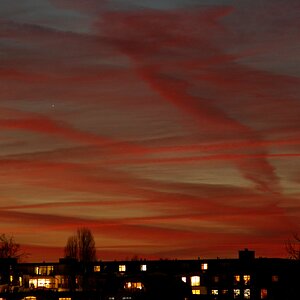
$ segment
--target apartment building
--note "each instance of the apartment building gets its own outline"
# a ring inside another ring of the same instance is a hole
[[[97,261],[84,266],[80,262],[70,259],[61,259],[55,263],[18,263],[13,259],[0,259],[0,300],[14,299],[19,300],[82,300],[97,300],[162,299],[178,300],[203,299],[257,300],[261,299],[272,300],[291,300],[299,298],[300,262],[295,260],[274,258],[256,258],[254,251],[244,250],[239,252],[238,259],[207,259],[185,260],[154,260],[108,261]]]

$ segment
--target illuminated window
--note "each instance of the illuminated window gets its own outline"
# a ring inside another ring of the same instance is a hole
[[[213,289],[212,291],[211,289],[211,294],[214,295],[218,295],[219,293],[217,289]]]
[[[47,278],[42,278],[38,279],[38,287],[42,287],[51,288],[52,286],[52,280]]]
[[[100,272],[101,271],[101,267],[98,265],[96,266],[94,266],[94,272]]]
[[[208,264],[206,263],[202,263],[201,266],[201,270],[207,270],[208,268]]]
[[[192,294],[196,295],[200,295],[200,289],[193,289],[192,292]]]
[[[240,298],[240,289],[234,289],[233,291],[234,299],[236,299]]]
[[[263,288],[262,290],[261,288],[261,294],[260,292],[261,295],[261,299],[267,299],[268,293],[267,294],[267,289]]]
[[[191,286],[200,286],[200,276],[192,276],[191,279]]]
[[[187,282],[187,278],[185,276],[181,278],[182,281],[186,283]]]
[[[35,267],[35,274],[38,275],[51,275],[53,273],[54,267],[52,266],[37,266],[39,267]]]
[[[29,280],[29,286],[32,288],[36,288],[40,287],[47,288],[54,288],[55,286],[55,279],[53,278],[32,278],[30,279]]]
[[[234,275],[234,284],[236,284],[240,283],[240,275]]]
[[[224,289],[223,291],[222,289],[222,294],[224,295],[228,294],[228,289]]]
[[[69,297],[65,298],[59,298],[59,300],[71,300],[71,298]]]
[[[125,289],[131,289],[132,285],[132,283],[130,282],[126,282],[124,286]]]
[[[272,275],[272,282],[278,282],[279,280],[279,276],[277,275]]]
[[[119,265],[119,272],[125,272],[126,270],[126,265]]]
[[[134,286],[133,284],[134,288],[138,289],[142,289],[143,287],[142,283],[140,282],[136,282],[135,284],[134,282]]]
[[[140,266],[140,270],[143,271],[147,271],[147,265],[144,264]]]
[[[250,283],[250,275],[244,275],[243,277],[244,285],[249,285]]]
[[[26,300],[36,300],[36,297],[34,296],[27,296],[23,299]]]
[[[250,289],[245,289],[244,292],[244,299],[250,299]]]
[[[13,280],[13,276],[11,274],[10,276],[10,282],[14,281]]]
[[[20,275],[19,280],[19,285],[22,286],[23,284],[22,277]]]
[[[37,279],[29,279],[29,287],[32,288],[37,288]]]
[[[143,285],[141,282],[126,282],[124,286],[125,289],[130,290],[142,290],[144,286]]]

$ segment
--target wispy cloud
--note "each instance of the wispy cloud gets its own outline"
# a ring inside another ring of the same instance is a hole
[[[289,0],[283,8],[278,1],[216,1],[195,6],[191,1],[129,1],[96,1],[42,0],[36,7],[31,0],[26,4],[0,5],[7,14],[0,16],[0,52],[2,60],[0,70],[0,206],[2,230],[13,233],[37,258],[41,250],[52,259],[61,255],[66,238],[79,226],[89,226],[95,234],[99,255],[105,258],[127,258],[135,255],[150,257],[233,256],[240,247],[256,248],[260,255],[284,255],[284,243],[290,232],[299,230],[299,208],[296,201],[299,195],[297,168],[299,164],[299,76],[296,41],[299,34],[298,2]],[[49,235],[49,240],[35,238],[45,232]]]

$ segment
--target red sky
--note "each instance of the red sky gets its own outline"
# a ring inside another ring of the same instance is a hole
[[[30,255],[28,261],[55,260],[62,256],[66,239],[82,226],[89,227],[94,234],[99,259],[150,258],[236,257],[238,250],[246,247],[255,250],[258,256],[286,256],[284,243],[295,232],[300,232],[300,70],[299,65],[300,1],[258,0],[233,1],[153,0],[102,0],[53,0],[27,1],[9,0],[0,2],[0,192],[1,232],[12,235]]]

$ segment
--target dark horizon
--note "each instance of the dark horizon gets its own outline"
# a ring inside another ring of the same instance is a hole
[[[143,260],[147,261],[172,260],[200,260],[229,259],[238,259],[239,255],[239,251],[249,250],[250,251],[254,251],[256,258],[277,259],[291,259],[286,249],[283,256],[266,256],[262,255],[254,249],[245,247],[237,250],[230,256],[223,256],[217,253],[217,250],[215,255],[209,255],[205,256],[200,253],[196,256],[182,256],[178,257],[172,256],[160,256],[158,253],[157,255],[145,256],[138,255],[137,253],[132,253],[132,255],[128,255],[128,253],[120,253],[119,251],[115,253],[111,253],[105,252],[101,257],[101,252],[97,251],[96,261],[108,262],[111,261],[134,261],[138,260],[143,261]],[[63,248],[55,248],[52,258],[45,259],[45,255],[41,253],[31,254],[27,252],[27,255],[21,258],[21,262],[27,263],[37,263],[41,262],[50,263],[54,263],[59,262],[60,259],[64,259],[65,257]],[[49,258],[49,253],[52,253],[52,251],[47,248],[45,250],[47,254],[46,254]],[[61,253],[61,255],[57,257],[57,253]],[[23,249],[26,250],[26,248]]]

